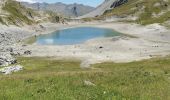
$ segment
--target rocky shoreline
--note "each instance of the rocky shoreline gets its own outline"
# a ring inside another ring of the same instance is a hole
[[[45,34],[53,32],[59,29],[61,29],[69,27],[72,27],[77,24],[73,23],[70,25],[61,24],[53,23],[40,23],[42,24],[27,26],[22,27],[12,26],[0,25],[0,66],[7,66],[11,64],[15,64],[17,62],[15,56],[27,55],[31,53],[31,51],[26,49],[25,48],[26,45],[20,42],[30,37],[42,34]]]
[[[15,26],[9,27],[5,26],[1,27],[3,31],[0,31],[0,40],[2,41],[0,44],[0,66],[7,66],[13,64],[17,62],[15,58],[17,56],[30,56],[32,57],[37,56],[44,57],[65,58],[73,58],[73,57],[82,61],[81,65],[87,67],[91,64],[109,61],[118,62],[127,62],[151,58],[157,56],[165,56],[170,54],[170,37],[169,30],[164,27],[160,25],[156,24],[145,26],[134,24],[122,23],[114,22],[116,23],[108,22],[97,22],[99,23],[93,22],[89,23],[69,23],[68,25],[60,24],[45,23],[40,25],[26,26],[21,28]],[[57,46],[40,46],[35,44],[31,45],[24,45],[19,42],[31,36],[50,33],[60,29],[63,29],[73,27],[80,27],[82,26],[99,27],[104,28],[108,28],[113,29],[120,32],[134,37],[114,38],[106,38],[90,40],[84,43],[79,45]]]
[[[12,26],[12,27],[3,26],[2,24],[0,34],[0,66],[7,66],[11,64],[15,64],[17,62],[14,56],[14,55],[18,55],[20,53],[16,53],[15,50],[17,47],[16,43],[21,41],[26,38],[32,35],[31,33],[24,30],[20,28]],[[28,34],[25,34],[26,33]]]
[[[26,45],[22,45],[20,42],[27,38],[32,37],[30,36],[36,35],[41,32],[45,30],[41,25],[33,26],[27,26],[23,27],[11,26],[0,25],[0,66],[8,66],[8,65],[17,63],[16,58],[14,57],[19,56],[20,56],[24,54],[28,54],[27,53],[28,50],[22,50],[24,49],[19,47],[24,46]]]

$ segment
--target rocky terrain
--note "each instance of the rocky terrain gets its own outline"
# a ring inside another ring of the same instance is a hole
[[[75,4],[77,3],[73,4],[65,4],[60,2],[51,4],[45,3],[32,3],[22,2],[20,3],[26,7],[36,10],[43,11],[51,11],[57,13],[66,17],[76,17],[81,16],[90,12],[94,10],[94,8],[92,7],[80,4]]]
[[[0,34],[0,66],[9,66],[7,65],[16,63],[16,59],[12,56],[16,55],[20,55],[20,53],[16,52],[18,51],[13,49],[17,49],[17,45],[16,47],[15,43],[19,42],[24,39],[27,38],[27,37],[32,35],[33,34],[27,31],[25,31],[25,30],[15,26],[11,26],[9,29],[9,27],[4,25],[0,25],[1,29]],[[26,33],[28,34],[25,34]]]
[[[46,22],[61,23],[59,22],[64,23],[64,22],[61,17],[54,13],[33,11],[32,9],[27,8],[23,6],[18,2],[17,2],[14,0],[0,0],[0,66],[7,66],[11,64],[15,64],[17,62],[15,58],[15,56],[21,55],[22,54],[27,53],[27,52],[20,50],[23,52],[19,52],[18,48],[19,47],[15,44],[29,37],[34,35],[37,32],[44,30],[44,28],[42,25],[38,25],[38,23]],[[29,29],[27,29],[23,28],[23,26],[27,27],[27,26],[31,28]]]

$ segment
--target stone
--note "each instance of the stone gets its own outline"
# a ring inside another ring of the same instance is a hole
[[[7,48],[6,51],[8,51],[12,53],[14,51],[13,48],[9,47],[11,48]]]
[[[0,69],[0,72],[6,75],[11,74],[14,72],[17,72],[23,70],[23,66],[17,65],[15,66],[5,67]]]
[[[99,49],[102,49],[104,47],[100,46]]]
[[[31,55],[32,52],[29,50],[28,50],[23,53],[26,55]]]
[[[84,83],[85,85],[90,86],[97,86],[95,84],[89,81],[86,81],[85,79]]]
[[[128,2],[128,0],[118,0],[114,2],[110,7],[111,8],[115,8],[120,6]]]
[[[8,65],[17,63],[17,60],[14,58],[9,54],[5,54],[7,53],[3,54],[0,54],[0,66],[8,66]]]

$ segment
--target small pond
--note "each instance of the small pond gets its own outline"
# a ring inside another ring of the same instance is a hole
[[[36,38],[36,43],[40,45],[68,45],[79,44],[84,42],[90,39],[105,37],[112,37],[120,35],[120,33],[112,30],[112,29],[99,28],[89,27],[75,27],[77,28],[72,28],[60,30],[49,34],[41,35]]]

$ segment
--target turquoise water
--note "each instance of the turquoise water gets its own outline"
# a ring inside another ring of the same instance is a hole
[[[78,27],[76,28],[71,28],[57,31],[50,34],[41,35],[37,37],[36,42],[37,44],[44,45],[66,45],[79,44],[84,42],[90,39],[92,39],[102,37],[111,37],[120,35],[121,34],[110,29],[99,28],[89,27]]]

